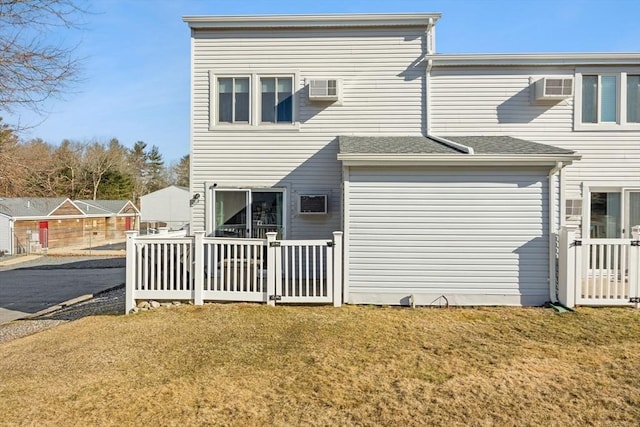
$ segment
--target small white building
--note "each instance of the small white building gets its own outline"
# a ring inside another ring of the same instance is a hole
[[[141,223],[146,223],[150,228],[166,227],[172,230],[179,230],[190,222],[190,197],[188,188],[172,185],[167,187],[145,195],[140,197],[140,219]],[[144,225],[140,228],[145,228]]]

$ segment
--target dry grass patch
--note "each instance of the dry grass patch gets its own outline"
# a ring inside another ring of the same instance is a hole
[[[211,305],[153,311],[137,315],[87,318],[34,335],[0,345],[0,401],[2,405],[2,423],[21,425],[123,425],[134,424],[181,425],[217,424],[232,425],[425,425],[599,424],[636,425],[640,420],[640,312],[630,309],[581,309],[578,313],[561,315],[545,309],[499,308],[473,309],[408,309],[357,307],[275,307],[247,305]]]

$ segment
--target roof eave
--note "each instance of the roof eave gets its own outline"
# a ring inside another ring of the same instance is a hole
[[[584,65],[635,65],[640,66],[640,52],[617,53],[529,53],[507,54],[440,54],[428,55],[426,58],[432,60],[433,67],[458,66],[524,66],[533,65],[542,66],[546,65],[551,66],[563,65],[567,66]]]
[[[289,28],[347,27],[392,27],[396,26],[411,27],[428,27],[434,24],[441,17],[441,13],[396,13],[386,14],[331,14],[309,15],[217,15],[202,16],[194,15],[183,16],[183,20],[193,29],[204,29]]]
[[[407,154],[338,154],[338,160],[342,161],[344,166],[548,166],[553,167],[560,161],[566,165],[581,159],[581,155],[573,154],[531,155],[486,155],[482,154],[470,155]]]
[[[57,215],[53,216],[45,215],[39,215],[21,216],[19,215],[10,217],[16,221],[35,220],[49,221],[61,219],[83,219],[89,217],[84,214],[75,214],[73,215]]]

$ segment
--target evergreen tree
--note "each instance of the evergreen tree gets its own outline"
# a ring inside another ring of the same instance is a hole
[[[177,165],[175,165],[173,169],[175,177],[175,181],[176,185],[184,187],[189,187],[190,183],[190,156],[187,154],[181,158]]]

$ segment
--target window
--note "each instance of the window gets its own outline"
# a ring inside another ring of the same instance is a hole
[[[627,75],[627,86],[626,90],[627,100],[627,123],[640,123],[640,75]]]
[[[617,122],[618,112],[618,102],[617,98],[618,90],[617,77],[614,75],[605,75],[601,76],[595,75],[586,75],[582,77],[582,122],[585,123]]]
[[[250,115],[250,79],[245,77],[239,78],[232,77],[228,78],[218,78],[218,91],[217,95],[218,101],[218,123],[249,123]]]
[[[293,123],[293,107],[292,78],[288,77],[264,77],[260,79],[261,93],[261,122],[266,123]]]
[[[576,103],[575,126],[576,130],[601,130],[636,129],[640,128],[640,74],[632,74],[622,71],[607,73],[576,73],[576,80],[580,89],[576,94]]]
[[[297,100],[295,94],[295,88],[300,76],[296,73],[282,74],[266,70],[260,73],[246,73],[241,70],[237,72],[231,71],[224,74],[216,74],[212,71],[209,72],[210,104],[209,129],[213,131],[218,124],[226,131],[243,131],[252,129],[256,126],[261,126],[265,129],[290,130],[299,130],[299,125],[296,121]]]

